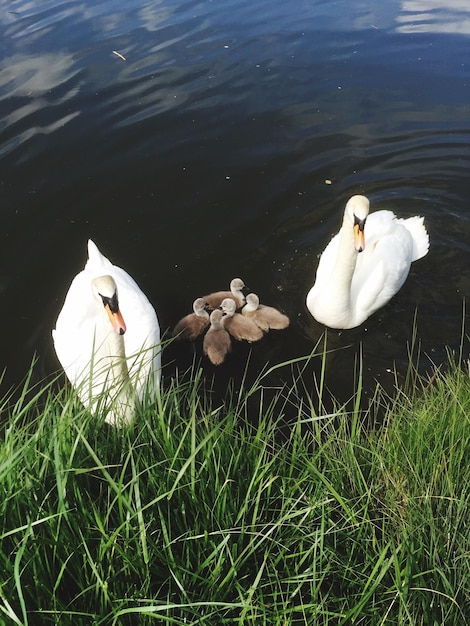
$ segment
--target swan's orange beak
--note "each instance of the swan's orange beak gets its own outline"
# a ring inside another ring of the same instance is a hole
[[[112,309],[109,304],[105,304],[105,309],[107,313],[111,323],[114,330],[117,334],[122,335],[126,332],[126,325],[124,321],[123,317],[119,309],[113,310]]]
[[[361,223],[354,223],[354,238],[355,248],[358,252],[362,252],[365,248],[365,244],[364,229],[363,222],[361,228]]]

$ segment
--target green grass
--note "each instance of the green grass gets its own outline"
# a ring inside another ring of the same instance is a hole
[[[143,407],[133,427],[114,429],[84,410],[69,389],[57,390],[56,382],[34,388],[31,372],[20,393],[0,400],[3,428],[0,444],[0,624],[120,625],[173,624],[280,626],[292,625],[464,625],[470,623],[470,374],[451,362],[446,374],[437,373],[426,389],[414,375],[414,392],[399,393],[386,412],[383,426],[371,430],[358,398],[351,413],[340,408],[324,416],[316,394],[306,388],[301,361],[278,367],[289,384],[278,390],[265,388],[263,375],[253,387],[231,394],[218,406],[213,406],[200,370],[194,369],[189,379],[167,381],[156,406]],[[379,393],[374,402],[387,403]]]

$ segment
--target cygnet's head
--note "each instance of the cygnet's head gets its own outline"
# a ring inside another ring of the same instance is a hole
[[[243,280],[240,278],[233,278],[230,284],[230,288],[232,292],[235,291],[241,291],[245,288],[245,284]]]
[[[205,310],[206,304],[203,298],[199,297],[200,298],[195,299],[193,303],[193,310],[197,315],[201,315],[204,314]]]
[[[126,332],[126,325],[119,308],[117,286],[113,278],[108,275],[105,275],[94,278],[92,281],[92,289],[94,297],[104,308],[115,332],[122,335]]]
[[[231,298],[225,298],[222,302],[220,306],[224,314],[229,316],[234,314],[236,310],[236,305],[235,301]]]
[[[214,309],[211,314],[210,316],[210,320],[212,328],[218,329],[219,328],[223,328],[222,322],[223,312],[219,309]]]
[[[249,293],[246,297],[246,302],[250,309],[254,311],[255,310],[259,307],[259,298],[257,294],[253,293]]]

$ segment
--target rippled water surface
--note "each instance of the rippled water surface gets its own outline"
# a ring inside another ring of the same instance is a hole
[[[0,205],[1,217],[0,280],[2,332],[2,367],[8,367],[4,386],[19,380],[36,351],[44,375],[58,368],[49,337],[72,277],[83,267],[89,236],[113,262],[129,270],[156,307],[162,329],[170,328],[190,307],[195,296],[225,287],[233,276],[241,276],[263,302],[282,308],[292,319],[290,330],[270,336],[253,347],[249,366],[253,375],[266,365],[309,354],[325,330],[306,311],[305,296],[313,282],[319,255],[340,224],[344,205],[350,194],[368,194],[373,209],[390,208],[403,217],[423,214],[431,237],[430,254],[414,264],[405,285],[391,302],[354,331],[328,331],[328,346],[339,349],[328,362],[327,383],[343,399],[352,394],[356,356],[361,348],[368,388],[377,380],[393,387],[393,368],[404,373],[415,313],[424,369],[445,360],[445,347],[459,347],[463,317],[463,302],[470,290],[470,10],[464,2],[406,1],[317,0],[313,2],[265,0],[63,2],[0,0]],[[242,372],[250,349],[240,345],[216,376],[225,380]],[[166,368],[189,366],[194,354],[188,345],[166,351]],[[314,362],[305,382],[313,388]],[[203,360],[207,374],[214,370]]]

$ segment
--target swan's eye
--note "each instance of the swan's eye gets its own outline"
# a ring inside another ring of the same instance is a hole
[[[112,297],[105,296],[101,294],[98,294],[101,296],[104,308],[105,307],[109,307],[110,311],[113,313],[118,313],[119,311],[119,305],[116,291]]]
[[[357,226],[360,232],[361,231],[362,232],[364,230],[366,219],[361,219],[354,215],[354,224],[355,228]]]

